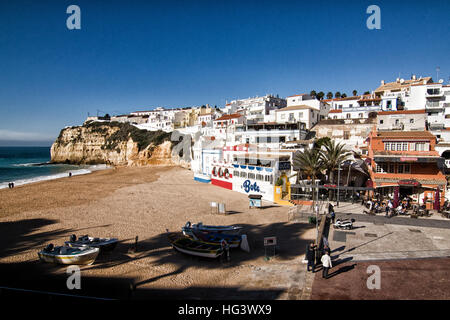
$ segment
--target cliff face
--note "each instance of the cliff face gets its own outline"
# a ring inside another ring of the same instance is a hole
[[[178,156],[172,157],[172,144],[170,141],[170,133],[166,133],[162,131],[152,132],[137,129],[129,124],[119,123],[92,123],[81,126],[67,128],[63,129],[51,148],[51,162],[56,163],[87,164],[102,164],[136,166],[155,165],[179,165],[180,161]]]

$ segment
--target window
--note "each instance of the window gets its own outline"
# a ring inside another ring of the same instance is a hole
[[[347,119],[350,119],[351,117],[350,113],[349,112],[346,116]]]
[[[240,172],[240,177],[243,178],[247,178],[247,176],[246,172]]]
[[[239,177],[239,171],[233,171],[233,176]]]
[[[407,142],[403,142],[402,145],[402,151],[408,151],[408,143]]]
[[[344,138],[343,136],[344,140],[348,140],[350,136],[350,132],[348,131],[344,131]]]
[[[255,179],[255,174],[253,173],[248,173],[248,179]]]
[[[384,121],[382,120],[381,119],[379,123],[382,124],[383,124]]]
[[[410,119],[410,123],[413,124],[414,123],[414,119]]]
[[[378,163],[380,164],[376,164],[376,172],[379,173],[386,173],[388,170],[388,164],[386,163]]]
[[[388,142],[385,142],[384,145],[384,150],[386,151],[390,151],[390,146],[392,145]]]
[[[395,173],[395,164],[391,163],[390,165],[389,163],[389,173]]]
[[[397,173],[402,174],[404,170],[403,171],[404,167],[403,164],[399,164],[397,168]]]
[[[264,179],[266,182],[270,182],[271,185],[273,182],[273,176],[271,175],[266,175],[264,178]]]
[[[420,143],[416,143],[415,146],[415,151],[424,151],[424,149],[425,143],[421,142]]]
[[[404,164],[404,172],[406,173],[410,173],[410,164]]]
[[[256,174],[256,180],[263,181],[264,177],[264,176],[260,174]]]
[[[361,118],[363,118],[363,113],[359,113],[358,117]]]

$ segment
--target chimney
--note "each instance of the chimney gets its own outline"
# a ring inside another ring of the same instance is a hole
[[[381,80],[381,85],[385,85],[385,81],[383,80]]]
[[[396,81],[398,84],[400,82],[400,78],[397,78]]]
[[[417,78],[415,74],[413,74],[411,78],[412,80],[416,80]]]

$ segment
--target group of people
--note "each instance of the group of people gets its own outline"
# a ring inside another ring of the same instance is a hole
[[[10,182],[9,184],[8,182],[8,186],[10,189],[14,188],[14,182]]]
[[[378,200],[374,201],[370,200],[366,201],[366,207],[370,210],[364,212],[369,213],[375,213],[375,214],[384,212],[386,217],[391,217],[395,215],[406,215],[411,203],[409,198],[405,198],[403,201],[399,202],[398,206],[394,208],[394,203],[392,199],[385,201]]]
[[[328,245],[327,240],[324,244],[323,254],[321,258],[322,268],[323,272],[322,273],[322,278],[328,279],[328,273],[330,268],[332,268],[332,263],[330,255],[331,251]],[[317,246],[312,241],[307,247],[306,255],[307,265],[307,271],[315,272],[315,258]]]

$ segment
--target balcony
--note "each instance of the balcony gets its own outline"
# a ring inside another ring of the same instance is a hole
[[[438,111],[443,109],[444,108],[444,104],[440,104],[440,102],[438,101],[427,101],[425,106],[426,108],[426,110],[431,110]]]

